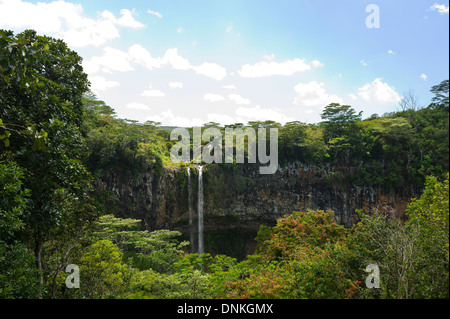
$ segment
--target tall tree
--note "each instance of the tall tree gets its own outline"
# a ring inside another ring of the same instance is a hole
[[[362,112],[357,113],[350,105],[341,105],[337,103],[331,103],[330,105],[326,106],[320,117],[324,120],[323,124],[326,130],[328,137],[328,143],[330,147],[330,150],[334,151],[334,157],[337,159],[346,161],[346,162],[350,160],[351,150],[355,150],[361,147],[361,134],[359,134],[359,128],[356,123],[361,120]],[[356,153],[362,153],[360,151]]]
[[[89,83],[81,65],[82,59],[61,40],[37,35],[35,31],[28,30],[15,36],[11,31],[0,30],[0,117],[3,123],[0,129],[15,133],[8,136],[9,143],[0,144],[0,160],[15,160],[25,172],[23,182],[25,187],[30,190],[28,205],[24,212],[23,218],[29,239],[34,243],[37,269],[41,272],[40,283],[44,283],[42,252],[46,237],[65,221],[64,206],[74,200],[79,203],[72,213],[80,220],[86,218],[92,213],[92,209],[85,209],[82,204],[88,203],[90,175],[81,163],[85,150],[84,142],[80,130],[83,114],[82,96],[88,89]]]

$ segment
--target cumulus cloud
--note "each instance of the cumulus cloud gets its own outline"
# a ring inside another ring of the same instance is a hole
[[[214,122],[222,124],[220,125],[225,125],[234,124],[240,122],[239,119],[231,115],[218,113],[208,113],[207,116],[207,122]]]
[[[99,57],[93,57],[88,60],[83,60],[82,65],[85,72],[89,74],[93,74],[101,71],[107,73],[111,73],[112,71],[121,72],[133,71],[134,69],[130,63],[130,59],[128,53],[124,52],[120,50],[109,47],[105,47],[103,50],[103,55]]]
[[[312,66],[317,67],[324,65],[315,59],[311,64],[306,63],[304,59],[295,58],[295,59],[282,62],[266,61],[259,62],[253,65],[247,64],[242,66],[238,73],[241,77],[248,78],[252,78],[267,77],[276,75],[285,76],[291,76],[296,73],[300,72],[304,72],[310,70]],[[271,56],[268,56],[264,59],[271,58]]]
[[[133,64],[142,66],[149,70],[157,69],[161,68],[164,64],[163,58],[158,57],[156,58],[151,56],[150,52],[140,45],[138,44],[134,44],[128,49],[127,56],[128,61]]]
[[[382,81],[382,78],[376,78],[373,82],[365,84],[364,86],[358,89],[358,94],[361,98],[367,102],[374,101],[385,103],[396,103],[400,102],[401,98],[399,94],[395,90],[395,88],[390,86],[386,83]]]
[[[420,76],[420,78],[424,80],[425,82],[428,78],[428,76],[426,74],[422,73]]]
[[[124,27],[135,29],[139,29],[145,27],[145,25],[141,23],[134,19],[133,15],[135,14],[134,11],[135,10],[131,11],[127,9],[123,9],[119,11],[122,16],[118,19],[114,16],[114,14],[107,10],[104,10],[101,14],[101,18],[102,16],[105,20],[109,20],[115,24]]]
[[[313,60],[311,63],[312,66],[316,68],[319,67],[323,67],[324,65],[324,64],[317,60]]]
[[[227,100],[224,96],[217,94],[213,94],[209,93],[204,95],[204,100],[208,102],[220,102],[225,101],[233,103],[239,105],[248,105],[252,102],[248,99],[243,97],[238,94],[230,94],[227,96]]]
[[[298,83],[294,89],[297,94],[294,100],[294,103],[305,107],[324,107],[332,103],[338,103],[343,104],[343,100],[337,95],[330,94],[325,90],[325,86],[323,82],[319,83],[315,81],[312,81],[308,83]]]
[[[173,69],[178,70],[187,70],[192,69],[192,66],[189,61],[178,54],[178,50],[177,48],[173,48],[167,50],[163,58],[163,62],[164,64],[172,66]]]
[[[120,85],[120,83],[116,81],[109,81],[104,78],[105,77],[97,76],[93,76],[88,78],[91,83],[91,89],[95,92],[102,91],[116,87]]]
[[[120,38],[119,27],[139,29],[146,26],[135,19],[133,11],[126,9],[120,10],[120,17],[117,17],[112,13],[106,10],[100,13],[95,19],[87,17],[84,13],[83,5],[60,1],[54,1],[49,3],[37,2],[36,4],[19,0],[3,0],[0,4],[0,28],[22,29],[31,28],[40,33],[60,38],[67,42],[69,46],[75,47],[100,46],[113,39]]]
[[[239,122],[243,122],[263,120],[272,120],[284,124],[291,121],[295,120],[295,119],[284,114],[282,110],[277,108],[264,108],[258,105],[252,107],[241,107],[236,110],[236,115],[238,116]]]
[[[436,11],[437,11],[442,14],[449,14],[449,6],[447,6],[444,4],[442,4],[434,3],[433,6],[430,7],[431,10]]]
[[[192,65],[188,60],[180,55],[177,48],[167,49],[163,57],[153,57],[148,50],[138,44],[130,46],[127,52],[107,47],[103,49],[103,55],[94,57],[88,60],[83,60],[83,67],[88,74],[93,74],[99,72],[112,73],[112,71],[125,72],[134,70],[133,66],[141,66],[149,70],[160,69],[169,66],[176,70],[191,70],[200,75],[219,81],[223,79],[227,76],[227,72],[225,68],[215,63],[203,63],[197,66]]]
[[[162,123],[164,125],[170,126],[187,127],[200,126],[205,122],[198,118],[190,118],[177,115],[175,115],[171,109],[167,109],[159,114],[147,117],[146,120],[148,120]]]
[[[205,101],[214,103],[217,102],[225,101],[225,98],[222,96],[218,94],[213,94],[209,93],[204,95],[204,99]]]
[[[197,73],[197,74],[205,76],[216,80],[219,81],[223,79],[227,76],[227,72],[225,68],[215,63],[204,63],[199,66],[195,66],[191,68]]]

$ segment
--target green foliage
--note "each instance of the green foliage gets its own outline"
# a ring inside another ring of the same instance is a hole
[[[23,252],[34,251],[39,279],[34,278],[39,297],[55,295],[55,283],[54,279],[61,270],[60,262],[67,262],[70,254],[79,243],[84,226],[95,216],[90,199],[90,175],[81,162],[86,151],[80,128],[83,112],[81,97],[88,87],[87,75],[83,73],[80,57],[60,40],[38,35],[31,29],[15,35],[10,31],[0,30],[0,119],[0,136],[3,141],[0,145],[0,160],[14,161],[21,175],[20,180],[27,192],[26,207],[22,205],[20,214],[14,211],[14,205],[4,211],[9,215],[14,214],[17,221],[16,225],[23,224],[22,228],[14,233],[8,233],[11,242],[17,241]],[[11,218],[5,216],[4,222]],[[57,245],[62,242],[68,245]]]
[[[422,298],[448,298],[449,294],[449,205],[449,176],[447,173],[446,180],[440,181],[436,178],[431,176],[427,178],[425,189],[423,193],[419,199],[415,199],[408,205],[407,212],[409,219],[407,226],[417,228],[420,230],[417,240],[421,248],[419,257],[418,268],[418,276],[420,279],[420,285],[417,294]]]
[[[99,240],[87,248],[84,253],[79,262],[79,266],[82,271],[83,281],[80,285],[81,293],[86,295],[89,298],[110,298],[119,297],[126,289],[132,274],[130,267],[123,262],[121,250],[109,240]]]
[[[101,174],[112,170],[122,172],[126,175],[132,177],[138,176],[140,172],[152,169],[161,171],[163,166],[168,166],[172,164],[170,160],[169,137],[169,132],[155,126],[154,123],[148,123],[141,125],[129,120],[117,119],[113,110],[102,101],[97,100],[97,98],[91,94],[86,94],[83,98],[83,103],[86,110],[85,115],[85,124],[83,130],[86,135],[86,140],[87,146],[90,151],[89,155],[85,161],[90,171]]]
[[[24,211],[27,206],[27,198],[29,195],[29,191],[23,188],[23,181],[24,174],[22,169],[15,163],[10,162],[6,164],[0,163],[0,298],[35,298],[37,294],[36,284],[37,280],[37,274],[33,267],[35,260],[32,253],[20,242],[15,239],[19,231],[23,229],[24,225],[22,220]]]
[[[169,151],[176,141],[169,141],[169,133],[154,122],[139,123],[117,118],[114,109],[88,91],[89,83],[81,65],[81,57],[60,40],[38,35],[31,29],[16,35],[11,31],[0,30],[0,298],[448,298],[449,250],[448,172],[449,154],[449,81],[445,80],[430,89],[434,96],[428,107],[371,117],[365,120],[349,105],[329,104],[322,113],[323,122],[317,125],[293,122],[283,125],[270,120],[235,124],[221,127],[219,123],[207,123],[204,128],[215,127],[224,133],[225,128],[278,128],[280,164],[284,165],[293,162],[329,167],[328,183],[341,187],[362,185],[395,189],[408,187],[416,192],[426,186],[422,195],[409,204],[406,222],[376,213],[371,216],[361,214],[359,224],[348,231],[334,222],[332,211],[296,212],[277,221],[276,227],[261,227],[257,237],[258,251],[241,262],[225,255],[185,254],[186,242],[178,242],[181,233],[168,230],[142,231],[140,220],[115,218],[112,214],[121,209],[114,194],[93,192],[91,172],[97,179],[113,172],[128,180],[150,171],[157,181],[165,167],[185,167],[170,161]],[[215,204],[222,198],[255,186],[249,177],[235,178],[236,165],[224,165],[222,169],[211,166],[205,180]],[[378,263],[381,273],[381,289],[366,290],[361,284],[367,275],[364,270],[369,263]],[[77,263],[81,270],[81,289],[69,291],[64,286],[65,265]],[[176,200],[176,192],[171,192],[171,202]],[[223,185],[233,185],[235,189],[224,189]],[[99,217],[98,209],[109,214]]]
[[[387,216],[377,213],[372,216],[361,214],[361,222],[354,228],[354,232],[349,238],[349,246],[352,253],[350,260],[362,268],[369,264],[377,263],[380,267],[381,279],[381,290],[359,290],[358,295],[373,298],[448,298],[449,266],[449,238],[448,179],[448,174],[446,180],[440,182],[434,177],[428,177],[423,195],[418,199],[413,199],[407,209],[410,219],[405,223],[398,220],[392,220]],[[355,274],[359,273],[357,267],[353,267]]]
[[[7,164],[0,163],[0,186],[1,184],[0,193],[0,241],[7,241],[14,237],[14,236],[24,225],[22,220],[23,216],[23,213],[27,206],[27,198],[29,195],[29,190],[23,189],[23,181],[24,175],[23,170],[15,163],[11,162]]]
[[[269,242],[263,244],[267,246],[265,255],[272,259],[282,260],[291,258],[292,255],[308,253],[308,252],[323,248],[327,245],[332,244],[344,239],[345,231],[344,227],[336,224],[333,219],[335,214],[330,211],[326,212],[322,211],[310,212],[295,212],[291,215],[285,218],[278,220],[276,225],[273,229],[271,233]]]
[[[170,275],[160,274],[151,270],[138,272],[133,278],[131,285],[130,293],[127,296],[127,298],[134,299],[191,299],[208,298],[208,294],[204,292],[209,290],[209,276],[197,270],[187,273],[177,273]]]
[[[112,215],[104,215],[99,218],[96,229],[93,233],[96,239],[109,240],[118,245],[123,251],[128,252],[128,256],[133,257],[132,265],[141,270],[152,269],[161,273],[172,273],[176,262],[180,260],[180,256],[183,248],[190,244],[187,242],[179,242],[175,239],[182,234],[176,231],[163,230],[159,230],[151,232],[139,230],[141,221],[133,219],[125,219],[117,218]]]
[[[258,255],[254,256],[259,266],[252,266],[246,278],[225,283],[225,293],[229,298],[341,298],[352,297],[354,288],[359,282],[353,282],[350,277],[346,275],[348,250],[346,246],[346,230],[334,222],[332,212],[316,211],[308,212],[295,212],[291,215],[277,221],[277,225],[271,229],[265,226],[258,232]]]
[[[35,266],[35,259],[33,253],[22,243],[18,241],[12,242],[8,242],[0,241],[0,299],[25,298],[33,299],[38,297],[39,288],[37,284],[39,279]]]

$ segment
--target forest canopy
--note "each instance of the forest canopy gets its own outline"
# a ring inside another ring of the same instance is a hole
[[[180,233],[168,230],[142,230],[140,220],[120,218],[104,210],[104,202],[93,186],[93,181],[107,170],[121,170],[129,176],[151,169],[160,174],[168,167],[177,167],[170,159],[170,132],[155,122],[139,123],[117,117],[113,108],[90,93],[88,79],[82,68],[80,56],[60,40],[38,35],[32,29],[15,35],[10,31],[0,29],[0,298],[397,298],[448,298],[449,252],[448,168],[449,154],[449,79],[430,88],[434,96],[428,106],[419,109],[406,107],[400,111],[365,119],[349,105],[331,104],[324,108],[321,124],[308,124],[296,121],[282,125],[272,121],[237,123],[229,127],[279,128],[279,162],[281,166],[294,162],[332,167],[335,173],[333,182],[348,185],[382,186],[391,189],[412,188],[420,194],[409,204],[405,220],[392,220],[379,213],[371,215],[359,212],[361,221],[351,229],[335,224],[332,211],[297,212],[278,220],[275,227],[261,227],[257,237],[258,250],[240,262],[229,256],[187,254],[187,243],[180,240]],[[376,261],[384,277],[378,290],[365,290],[365,266]],[[64,283],[68,264],[76,264],[83,268],[84,283],[80,289],[67,289]],[[352,175],[340,174],[345,167],[355,168]],[[227,128],[217,123],[207,123],[204,127]]]

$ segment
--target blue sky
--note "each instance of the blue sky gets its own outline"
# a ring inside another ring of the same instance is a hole
[[[323,108],[333,102],[351,105],[366,116],[399,110],[398,104],[404,93],[413,89],[421,104],[427,105],[431,99],[430,88],[449,77],[449,0],[426,1],[382,0],[363,1],[359,0],[337,1],[333,0],[277,1],[258,0],[224,1],[205,0],[125,1],[45,1],[0,0],[0,27],[17,31],[32,28],[40,33],[63,39],[84,58],[83,65],[89,76],[95,94],[115,109],[119,117],[141,121],[154,120],[166,125],[191,126],[213,121],[225,124],[258,120],[275,120],[282,123],[295,120],[310,123],[318,122]],[[370,3],[379,7],[379,28],[367,28],[366,21],[373,11],[365,12]]]

